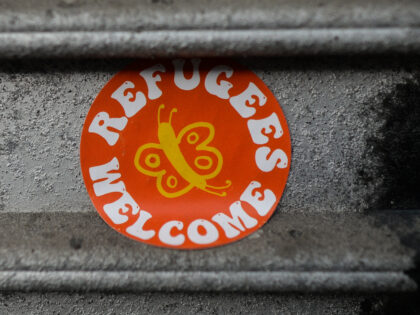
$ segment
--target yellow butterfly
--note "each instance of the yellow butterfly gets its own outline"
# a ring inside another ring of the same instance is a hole
[[[207,122],[197,122],[190,124],[185,127],[176,135],[171,123],[173,113],[178,112],[176,108],[172,109],[170,113],[168,122],[162,122],[160,117],[162,109],[165,107],[163,104],[158,107],[158,132],[157,134],[159,143],[148,143],[139,147],[135,154],[134,163],[137,170],[146,175],[156,177],[156,185],[159,192],[164,196],[168,198],[178,197],[188,192],[195,187],[211,194],[222,196],[226,196],[226,191],[221,191],[231,186],[231,180],[226,180],[224,186],[213,186],[208,184],[207,180],[214,178],[220,173],[223,163],[223,158],[221,152],[217,149],[208,145],[213,139],[215,134],[215,130],[213,125]]]

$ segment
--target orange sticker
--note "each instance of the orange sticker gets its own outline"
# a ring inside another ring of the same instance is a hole
[[[284,189],[289,171],[291,156],[291,144],[286,120],[276,99],[263,82],[252,72],[229,60],[176,59],[172,60],[138,61],[114,76],[105,86],[94,101],[86,118],[81,139],[81,164],[84,180],[92,202],[103,219],[113,228],[128,237],[149,244],[173,248],[192,249],[218,246],[238,240],[254,232],[266,222],[275,210]]]

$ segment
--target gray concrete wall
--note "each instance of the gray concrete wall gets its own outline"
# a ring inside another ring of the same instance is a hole
[[[354,291],[373,292],[414,290],[418,285],[406,271],[415,268],[418,258],[417,232],[420,221],[414,212],[378,212],[387,209],[418,209],[420,204],[416,183],[418,179],[418,159],[412,153],[418,151],[419,90],[419,61],[418,57],[394,58],[325,57],[320,59],[292,58],[265,59],[247,58],[238,60],[257,73],[273,92],[281,104],[289,124],[293,149],[290,175],[285,192],[274,215],[262,229],[240,242],[220,248],[188,252],[156,248],[126,239],[107,226],[96,213],[85,190],[79,167],[79,142],[83,121],[93,99],[107,81],[132,60],[2,60],[0,64],[0,144],[0,210],[0,288],[7,290],[70,290],[145,291],[150,290],[231,291],[239,290],[287,292],[293,291],[308,292]]]
[[[49,56],[119,57],[194,56],[221,56],[256,55],[260,56],[340,54],[359,53],[420,53],[419,4],[416,0],[393,1],[387,0],[373,1],[349,0],[311,1],[310,5],[304,0],[263,1],[245,0],[200,0],[194,1],[174,0],[135,1],[131,0],[111,1],[55,0],[36,0],[36,5],[28,5],[27,1],[17,0],[7,0],[0,2],[0,55],[8,57]]]
[[[83,314],[164,314],[257,314],[265,315],[274,314],[309,314],[313,315],[336,314],[345,314],[352,315],[360,314],[363,310],[363,302],[367,299],[359,296],[341,296],[329,295],[325,296],[319,295],[287,295],[283,296],[272,294],[237,294],[233,293],[227,294],[197,294],[173,293],[165,294],[157,293],[135,294],[111,294],[91,293],[87,294],[39,293],[19,293],[11,295],[0,295],[0,313],[5,314],[70,314],[74,315]]]
[[[395,313],[403,309],[408,314],[419,314],[418,297],[374,296],[370,294],[418,290],[420,254],[420,196],[418,188],[420,180],[420,58],[412,55],[420,52],[420,3],[415,0],[393,1],[389,0],[307,1],[200,0],[192,2],[183,0],[123,1],[43,0],[31,1],[5,0],[0,2],[0,58],[24,57],[28,59],[0,59],[0,314],[164,313],[351,314]],[[291,171],[286,189],[275,213],[264,227],[249,237],[228,246],[198,251],[177,251],[153,247],[127,239],[108,227],[95,212],[84,187],[79,164],[79,141],[84,119],[94,98],[109,79],[132,60],[126,59],[99,59],[109,57],[200,56],[233,56],[261,77],[278,99],[288,120],[292,143]],[[46,59],[52,57],[93,57],[94,59]],[[239,56],[272,56],[276,58],[244,58]],[[379,55],[385,53],[400,54],[395,56]]]
[[[289,124],[292,143],[292,156],[290,176],[278,210],[282,212],[303,211],[332,211],[336,212],[357,211],[372,208],[383,185],[383,179],[380,171],[383,161],[372,156],[367,159],[371,138],[381,140],[384,136],[381,128],[386,122],[387,117],[379,114],[384,110],[383,101],[400,85],[412,80],[416,74],[402,64],[388,65],[389,60],[382,60],[373,64],[359,59],[324,59],[319,60],[293,59],[242,59],[242,63],[255,72],[270,88],[282,106]],[[79,142],[84,119],[94,98],[111,76],[120,70],[130,61],[118,60],[94,61],[44,60],[4,61],[0,63],[0,209],[4,211],[22,212],[43,211],[94,211],[84,187],[79,165]],[[364,177],[373,172],[374,181],[366,181]]]

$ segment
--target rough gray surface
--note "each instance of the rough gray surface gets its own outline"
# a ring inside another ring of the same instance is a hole
[[[309,6],[305,1],[241,0],[227,1],[145,0],[141,1],[127,0],[122,1],[38,0],[29,3],[23,0],[8,0],[0,2],[0,57],[68,57],[72,56],[101,57],[206,56],[241,56],[245,55],[260,56],[334,54],[371,53],[420,53],[420,3],[414,0],[394,1],[387,0],[375,1],[352,0],[348,1],[311,1]]]
[[[275,93],[286,114],[292,134],[293,150],[292,168],[286,192],[275,215],[262,229],[242,241],[222,248],[191,252],[155,248],[126,239],[107,227],[94,212],[83,187],[78,164],[78,144],[83,120],[94,97],[107,80],[128,61],[0,61],[0,211],[0,289],[5,290],[177,290],[242,290],[305,291],[352,290],[360,291],[413,290],[417,286],[407,272],[415,266],[419,223],[417,216],[402,220],[391,216],[386,224],[377,219],[351,213],[369,206],[384,178],[375,173],[383,166],[374,154],[367,160],[363,152],[369,151],[368,139],[381,139],[385,118],[369,111],[382,104],[385,95],[413,77],[409,64],[389,66],[386,61],[365,61],[362,65],[343,59],[334,61],[270,60],[244,60],[245,64],[257,72]],[[0,2],[0,57],[39,56],[76,56],[253,55],[273,55],[420,52],[420,5],[418,1],[312,1],[310,5],[305,1],[189,1],[163,0],[144,1],[6,0]],[[356,314],[365,312],[359,297],[255,294],[192,294],[179,293],[109,294],[16,293],[0,295],[0,314],[84,313],[247,313]],[[373,179],[361,181],[359,170],[373,169]]]
[[[381,176],[374,176],[371,181],[360,181],[360,169],[380,170],[380,160],[373,158],[366,161],[367,139],[383,137],[382,128],[387,118],[377,114],[375,107],[380,109],[387,94],[415,76],[418,60],[414,58],[406,61],[387,59],[357,61],[353,59],[328,58],[319,60],[295,59],[241,59],[243,63],[258,74],[273,92],[282,106],[289,124],[293,148],[290,177],[283,197],[274,215],[264,227],[249,237],[226,247],[197,251],[176,251],[153,247],[127,239],[108,227],[95,212],[88,197],[80,174],[78,145],[84,118],[95,96],[110,77],[124,67],[131,60],[48,60],[0,61],[0,210],[0,285],[3,290],[125,290],[142,291],[152,288],[156,290],[230,290],[315,291],[359,291],[412,290],[416,288],[414,281],[404,272],[414,267],[417,246],[406,242],[415,238],[420,223],[415,215],[401,223],[397,217],[388,224],[355,212],[368,208],[382,182]]]
[[[380,137],[377,133],[384,122],[372,112],[366,111],[367,104],[381,106],[381,95],[413,75],[403,67],[397,65],[389,66],[387,61],[381,61],[373,67],[366,63],[352,64],[352,60],[343,60],[311,62],[297,59],[293,60],[246,59],[241,61],[263,79],[278,99],[285,113],[290,128],[292,144],[292,156],[290,176],[280,206],[281,211],[356,211],[364,209],[379,183],[363,184],[358,181],[358,169],[367,163],[363,158],[367,138]],[[9,211],[93,211],[81,177],[79,163],[79,141],[84,119],[94,98],[107,81],[129,61],[116,60],[96,61],[84,61],[48,60],[13,62],[2,60],[0,67],[0,210]]]
[[[104,0],[37,0],[29,2],[24,0],[3,0],[0,4],[0,32],[45,31],[108,31],[178,30],[193,29],[261,29],[297,28],[336,28],[410,27],[420,26],[420,3],[415,0],[402,0],[397,2],[390,0],[352,0],[348,1],[336,0],[313,0],[309,3],[304,0],[283,0],[279,1],[267,0],[198,0],[194,1],[182,0],[124,0],[120,1]]]
[[[354,214],[277,214],[260,230],[249,237],[228,246],[197,251],[177,251],[145,245],[126,238],[109,228],[96,214],[55,212],[51,214],[36,214],[4,213],[0,215],[0,290],[102,290],[135,291],[161,290],[168,291],[178,290],[207,291],[258,291],[301,292],[348,291],[367,292],[404,291],[416,289],[416,283],[403,272],[414,267],[413,259],[416,251],[401,243],[401,239],[418,231],[420,220],[414,215],[401,222],[398,217],[388,216],[390,224],[384,224],[377,218]]]
[[[361,304],[365,298],[358,296],[312,295],[247,294],[239,294],[231,293],[215,294],[157,293],[129,294],[115,294],[93,293],[86,294],[42,293],[17,293],[0,295],[0,314],[73,314],[138,314],[261,314],[265,315],[272,314],[318,314],[322,315],[343,314],[353,315],[360,314],[362,309]]]
[[[331,213],[318,214],[276,213],[264,227],[247,238],[226,246],[196,251],[167,249],[150,246],[127,238],[107,226],[96,213],[63,213],[57,212],[48,214],[34,213],[21,214],[17,213],[1,213],[0,218],[0,270],[7,271],[21,270],[44,271],[71,270],[90,271],[196,271],[342,271],[400,271],[412,268],[414,251],[401,243],[400,238],[403,232],[407,234],[413,233],[419,228],[420,220],[410,216],[412,222],[402,223],[398,231],[396,222],[390,227],[384,225],[378,226],[374,219],[357,214],[345,214],[335,215]],[[397,217],[389,216],[397,221]]]
[[[179,56],[188,57],[259,56],[276,56],[354,54],[381,54],[400,53],[420,53],[420,28],[339,29],[332,29],[286,30],[233,30],[221,31],[213,30],[143,31],[138,33],[130,32],[17,32],[0,33],[0,57],[7,58],[38,57],[135,57],[146,58]]]
[[[416,291],[417,287],[414,281],[401,272],[278,272],[274,271],[266,272],[164,272],[120,271],[51,271],[45,272],[23,271],[12,271],[8,272],[2,271],[0,275],[0,291],[37,291],[41,292],[54,291],[94,291],[127,292],[147,292],[154,291],[173,292],[177,291],[194,292],[219,292],[223,291],[232,292],[307,292],[314,293],[337,292],[353,292],[374,293]]]

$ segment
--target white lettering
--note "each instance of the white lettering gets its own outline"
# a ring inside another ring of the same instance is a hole
[[[164,224],[161,228],[159,232],[159,239],[164,243],[170,245],[178,246],[183,244],[185,240],[185,236],[181,234],[174,236],[171,235],[171,231],[174,227],[175,228],[180,231],[183,229],[183,223],[180,221],[173,220],[175,221],[169,221]]]
[[[198,219],[190,223],[187,232],[188,236],[191,241],[197,244],[209,244],[214,242],[218,239],[219,235],[217,228],[210,222],[206,220],[202,219]],[[201,227],[205,230],[205,234],[201,235],[198,230],[199,227]]]
[[[144,225],[152,216],[151,214],[146,211],[142,210],[141,210],[138,218],[136,222],[132,225],[128,227],[127,226],[126,232],[131,235],[141,239],[146,240],[150,239],[155,235],[155,231],[153,230],[145,230],[143,229]]]
[[[217,82],[219,75],[223,73],[225,74],[227,78],[231,77],[233,73],[233,69],[227,66],[223,65],[219,65],[211,69],[207,75],[205,81],[205,88],[210,94],[215,95],[222,99],[228,99],[229,95],[228,91],[234,86],[229,82],[225,80],[220,80],[219,85]]]
[[[128,89],[132,89],[136,86],[130,81],[126,81],[116,90],[115,90],[111,96],[111,98],[117,100],[123,108],[126,116],[128,117],[132,117],[146,105],[146,98],[142,92],[136,92],[135,99],[132,92],[127,92]]]
[[[271,149],[265,146],[257,149],[255,156],[256,163],[260,170],[265,172],[269,172],[273,170],[276,166],[281,169],[286,168],[288,164],[288,158],[284,151],[280,149],[276,149],[271,154]]]
[[[247,214],[243,209],[240,202],[238,201],[230,205],[230,212],[231,218],[223,213],[218,213],[212,217],[212,220],[216,222],[221,226],[225,233],[227,238],[232,238],[238,236],[240,232],[237,230],[244,231],[245,229],[241,223],[241,220],[247,229],[251,228],[257,225],[258,221]]]
[[[161,76],[157,74],[157,72],[161,72],[162,73],[166,71],[163,65],[159,64],[158,64],[144,70],[140,72],[140,74],[144,79],[146,82],[148,89],[148,97],[151,101],[158,98],[162,95],[162,91],[158,88],[156,82],[158,82],[162,81]]]
[[[257,110],[253,107],[247,105],[254,105],[256,97],[258,100],[258,106],[262,106],[267,102],[267,98],[254,83],[250,82],[247,88],[240,94],[236,96],[231,97],[230,103],[240,115],[240,116],[244,118],[248,118],[254,115]]]
[[[108,145],[113,146],[118,141],[119,137],[118,133],[107,128],[110,127],[120,131],[124,129],[128,121],[126,117],[116,118],[110,118],[107,112],[100,112],[95,116],[90,125],[88,131],[91,133],[95,133],[103,137],[107,141]]]
[[[118,224],[125,223],[128,219],[127,215],[122,214],[121,212],[126,213],[131,210],[134,215],[138,213],[139,207],[126,190],[124,183],[120,180],[115,183],[121,176],[121,174],[115,171],[119,171],[119,164],[118,160],[115,156],[111,161],[105,164],[89,168],[89,172],[90,176],[93,181],[100,181],[93,184],[94,192],[96,196],[100,196],[111,193],[121,193],[122,195],[119,199],[111,203],[104,205],[103,209],[113,223]]]
[[[103,209],[110,219],[116,224],[121,224],[127,222],[128,218],[126,214],[130,211],[134,215],[138,213],[140,209],[138,205],[131,196],[125,189],[125,186],[122,196],[117,200],[111,203],[104,205]]]
[[[274,205],[276,201],[276,197],[272,191],[268,189],[264,189],[264,195],[257,191],[253,192],[256,189],[261,187],[260,183],[256,181],[252,181],[248,186],[241,196],[240,200],[248,203],[256,209],[257,213],[261,216],[265,216],[268,212]]]
[[[280,124],[278,117],[274,112],[270,116],[262,119],[256,120],[251,119],[247,122],[250,133],[254,143],[257,144],[266,144],[270,139],[266,136],[274,131],[273,138],[278,139],[283,135],[283,130]]]
[[[89,168],[89,173],[92,181],[102,180],[93,184],[94,192],[96,196],[100,196],[114,192],[124,193],[125,189],[125,185],[122,181],[114,182],[121,177],[121,173],[115,172],[119,170],[119,162],[115,156],[111,161],[105,164]],[[113,171],[113,173],[109,172]]]
[[[185,59],[176,59],[172,61],[174,66],[175,72],[174,79],[175,85],[179,88],[183,90],[192,90],[197,87],[200,82],[200,78],[199,67],[200,59],[192,59],[191,62],[193,66],[193,74],[191,78],[190,79],[186,79],[183,72],[183,68],[185,63]]]

